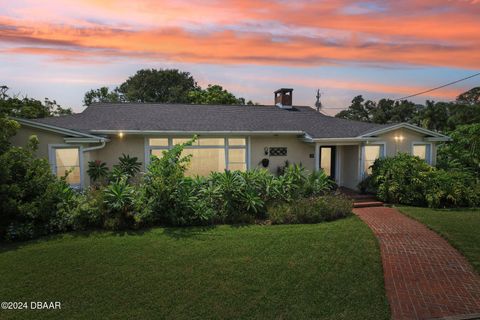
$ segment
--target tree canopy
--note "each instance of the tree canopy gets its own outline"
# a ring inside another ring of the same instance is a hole
[[[238,98],[233,94],[229,92],[219,85],[208,85],[207,89],[202,89],[190,73],[177,70],[178,69],[143,69],[136,72],[136,74],[130,77],[119,86],[111,90],[107,87],[102,87],[98,89],[93,89],[85,93],[84,100],[85,105],[89,105],[96,102],[141,102],[164,103],[184,103],[207,104],[245,104],[245,98]]]
[[[408,100],[396,101],[389,99],[382,99],[377,102],[369,100],[365,100],[361,95],[354,98],[350,106],[345,110],[338,113],[336,117],[347,119],[384,124],[389,123],[408,122],[432,130],[447,132],[453,130],[459,125],[478,123],[480,122],[480,87],[475,87],[468,91],[459,95],[455,102],[444,102],[426,101],[425,105],[416,104]]]
[[[64,108],[55,101],[45,98],[43,102],[36,99],[25,97],[21,98],[17,96],[10,97],[8,94],[8,86],[1,86],[2,90],[0,96],[0,114],[7,116],[11,116],[30,119],[72,114],[72,110],[69,108]]]

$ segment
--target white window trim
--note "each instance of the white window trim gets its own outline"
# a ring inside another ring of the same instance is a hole
[[[224,144],[219,146],[212,145],[208,146],[190,146],[186,148],[191,149],[210,149],[214,148],[219,149],[225,149],[225,167],[228,171],[229,167],[229,157],[228,153],[229,149],[245,149],[245,162],[246,170],[250,169],[250,136],[203,136],[200,138],[220,138],[224,139]],[[173,139],[184,138],[190,138],[192,137],[175,136],[171,136],[167,137],[163,136],[144,136],[144,157],[145,155],[144,167],[145,171],[147,170],[149,163],[150,165],[151,150],[170,150],[173,146]],[[168,146],[149,146],[149,139],[153,138],[168,138]],[[234,145],[230,146],[228,143],[228,139],[236,139],[245,139],[245,145]],[[231,164],[237,163],[241,163],[239,162],[234,162]]]
[[[429,164],[432,165],[433,161],[433,145],[431,142],[419,141],[413,141],[411,144],[411,149],[410,147],[412,157],[414,155],[413,150],[414,146],[419,145],[429,145],[428,158],[424,160]]]
[[[72,144],[48,144],[48,150],[49,162],[52,173],[56,176],[57,176],[57,174],[55,170],[56,164],[56,160],[55,149],[67,148],[77,148],[79,151],[79,158],[80,178],[80,183],[78,184],[70,185],[73,187],[78,187],[83,188],[84,184],[84,170],[83,151],[83,147],[82,145]]]
[[[366,177],[367,173],[365,169],[365,147],[368,146],[375,146],[380,145],[381,147],[382,145],[380,158],[385,158],[386,156],[386,147],[387,145],[385,141],[380,141],[382,142],[376,142],[372,143],[364,144],[361,145],[360,158],[360,168],[359,173],[360,173],[359,177],[359,181],[361,181]]]

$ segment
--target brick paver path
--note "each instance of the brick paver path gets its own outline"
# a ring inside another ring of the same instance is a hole
[[[480,319],[480,278],[462,255],[437,234],[418,222],[403,215],[393,208],[379,207],[357,208],[353,211],[371,228],[378,239],[380,244],[384,273],[386,293],[389,301],[393,319],[428,319],[455,316],[477,315]]]

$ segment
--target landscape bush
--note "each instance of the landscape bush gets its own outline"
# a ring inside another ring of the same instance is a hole
[[[72,199],[73,190],[66,184],[65,179],[57,179],[52,173],[47,160],[37,158],[32,154],[38,144],[36,137],[32,136],[26,148],[10,147],[0,155],[0,238],[13,239],[27,239],[51,233],[65,231],[68,223],[59,209]]]
[[[268,210],[268,218],[272,224],[288,224],[311,223],[317,223],[325,221],[330,221],[346,217],[352,212],[352,201],[344,196],[336,195],[327,195],[318,197],[297,199],[291,202],[285,202],[273,205]]]
[[[32,155],[39,140],[32,138],[29,148],[10,148],[0,156],[2,166],[0,170],[0,196],[2,213],[0,217],[0,238],[12,240],[30,239],[43,235],[74,230],[86,230],[94,228],[117,230],[146,227],[159,225],[178,226],[206,225],[220,223],[254,223],[268,218],[268,209],[279,206],[299,208],[293,223],[310,223],[330,220],[342,215],[346,211],[343,200],[325,196],[331,193],[334,183],[322,172],[309,173],[300,165],[287,165],[280,176],[276,176],[264,169],[256,169],[245,172],[235,171],[214,172],[204,177],[197,176],[193,177],[186,176],[191,156],[182,156],[184,148],[190,146],[196,139],[164,151],[161,157],[152,156],[147,172],[138,176],[141,164],[136,157],[122,156],[109,174],[104,162],[94,161],[89,163],[89,174],[94,182],[100,182],[83,191],[72,189],[66,182],[66,177],[58,178],[52,173],[48,162]],[[310,205],[315,211],[308,211]],[[290,219],[282,218],[288,224]],[[280,217],[275,223],[280,223]]]
[[[372,174],[370,178],[370,188],[376,191],[377,195],[381,200],[389,203],[410,205],[415,206],[426,206],[434,208],[453,207],[463,207],[476,206],[480,205],[480,191],[479,183],[472,174],[467,171],[455,170],[446,171],[446,170],[434,168],[421,159],[407,154],[398,154],[397,156],[386,158],[376,160],[372,168]]]

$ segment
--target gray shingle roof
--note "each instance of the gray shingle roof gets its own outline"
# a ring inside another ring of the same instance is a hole
[[[385,127],[383,125],[340,119],[324,115],[309,107],[303,106],[297,106],[292,110],[281,109],[275,106],[204,105],[176,104],[152,104],[128,103],[126,104],[95,104],[85,109],[82,113],[66,116],[38,119],[34,121],[46,124],[87,133],[91,133],[94,130],[137,130],[160,131],[187,131],[191,132],[220,131],[302,131],[314,138],[342,138],[355,137]]]

